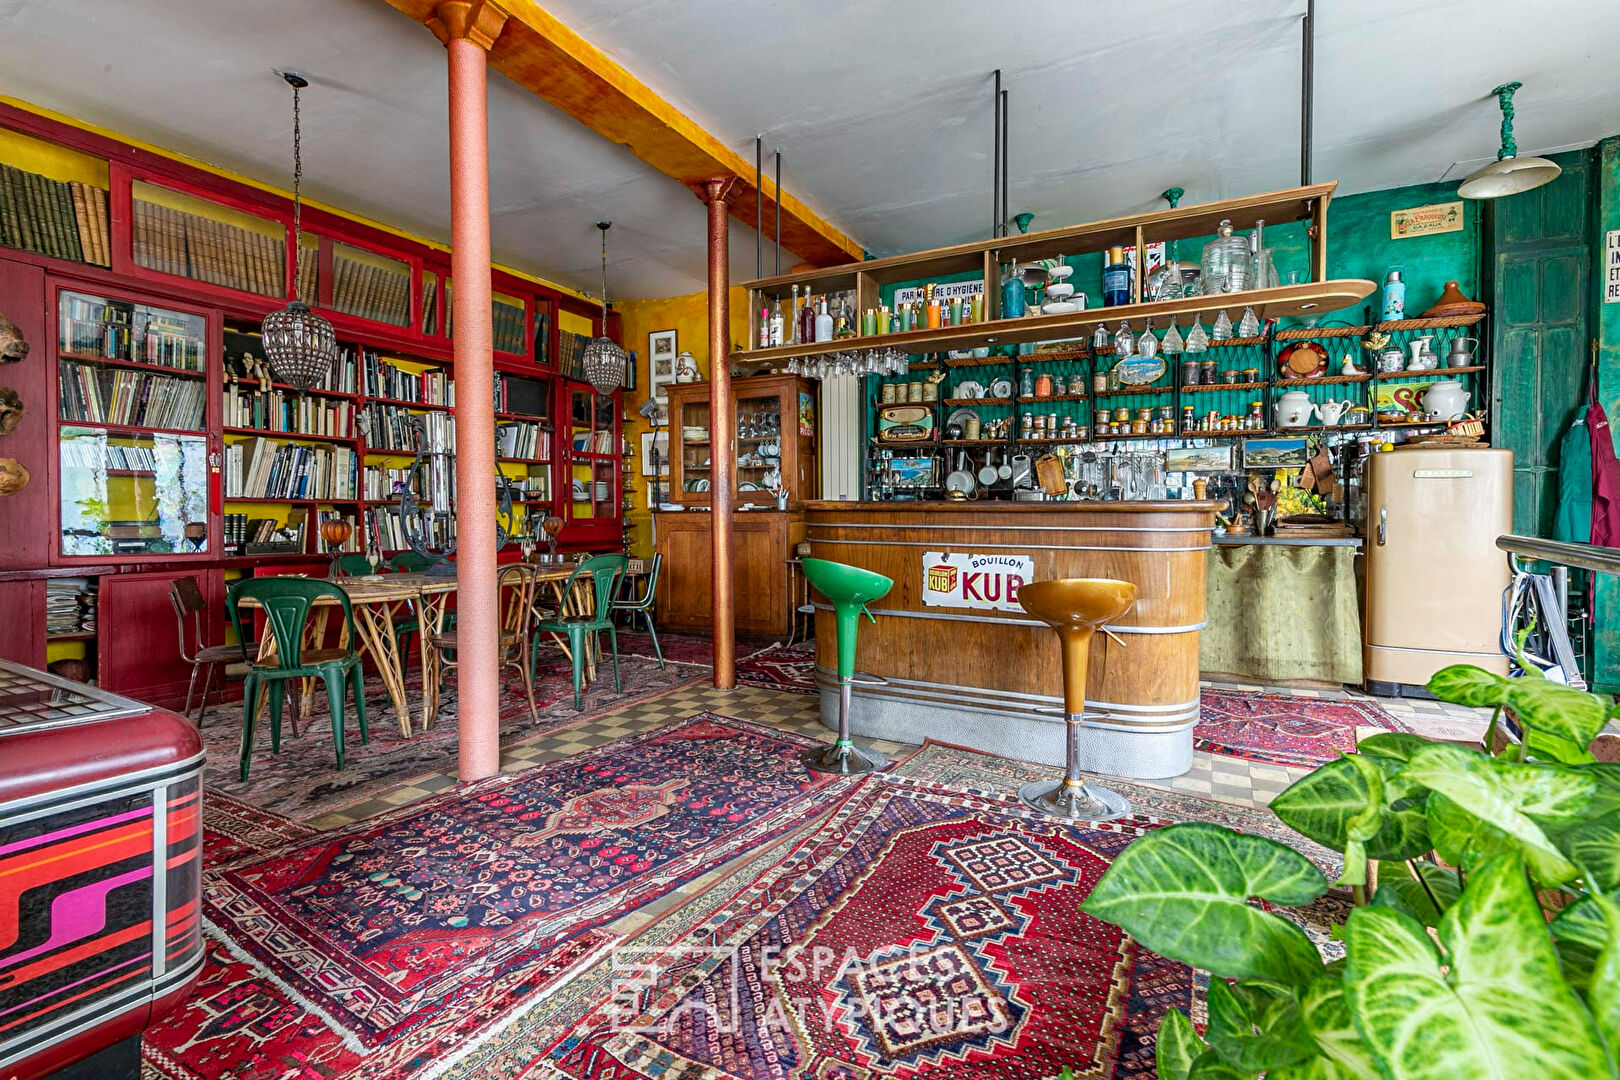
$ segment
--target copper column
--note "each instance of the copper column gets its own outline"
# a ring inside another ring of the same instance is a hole
[[[708,290],[711,480],[713,684],[718,689],[733,689],[736,684],[733,538],[732,527],[735,485],[735,424],[730,372],[728,204],[740,191],[741,181],[729,177],[706,180],[696,187],[708,210]]]
[[[505,14],[492,4],[455,0],[439,5],[436,23],[448,49],[454,339],[454,376],[459,389],[456,411],[456,480],[459,774],[464,783],[497,774],[499,770],[498,646],[499,614],[495,544],[494,423],[492,395],[487,392],[493,377],[486,71],[487,50],[504,24]]]

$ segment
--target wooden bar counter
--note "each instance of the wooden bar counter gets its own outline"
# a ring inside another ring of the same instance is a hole
[[[856,669],[888,682],[855,686],[852,725],[856,735],[910,742],[932,739],[1059,766],[1065,749],[1061,706],[1061,670],[1055,633],[1023,612],[1015,598],[1021,582],[1066,577],[1104,577],[1131,581],[1139,591],[1134,609],[1092,643],[1082,761],[1088,771],[1140,778],[1175,776],[1189,769],[1199,705],[1199,633],[1205,622],[1205,562],[1218,503],[1208,501],[991,503],[814,501],[803,504],[811,556],[861,566],[894,579],[892,592],[871,606],[877,622],[860,624]],[[831,609],[816,597],[817,674],[823,723],[837,727],[836,636]]]

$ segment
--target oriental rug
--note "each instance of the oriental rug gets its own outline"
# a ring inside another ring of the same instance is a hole
[[[416,716],[418,730],[410,739],[401,736],[391,703],[375,678],[366,684],[370,744],[361,745],[350,701],[347,708],[346,768],[337,771],[325,694],[316,694],[308,722],[301,722],[299,736],[284,721],[281,754],[271,754],[267,722],[259,726],[248,782],[241,782],[238,770],[241,723],[241,705],[212,709],[201,732],[208,751],[204,777],[207,788],[284,815],[312,820],[428,774],[439,773],[455,759],[458,736],[456,679],[447,679],[438,720],[425,731],[420,730],[421,689],[419,671],[414,665],[408,678],[407,700]],[[608,670],[586,689],[583,711],[573,708],[571,672],[560,652],[543,649],[534,690],[540,722],[531,720],[519,677],[504,674],[499,697],[502,746],[513,746],[654,697],[701,677],[677,668],[660,670],[653,662],[620,656],[623,695],[616,693]],[[287,716],[296,707],[289,698]]]
[[[360,1080],[437,1076],[457,1058],[513,1023],[618,940],[601,927],[735,857],[769,843],[810,820],[860,781],[812,777],[797,759],[815,740],[712,714],[703,714],[516,775],[497,779],[337,832],[311,835],[289,832],[290,842],[269,853],[254,850],[251,838],[277,838],[276,829],[253,819],[264,813],[235,800],[222,808],[226,831],[205,882],[210,957],[199,989],[187,1006],[148,1033],[147,1060],[161,1077],[259,1080],[299,1075]]]
[[[1360,699],[1332,699],[1205,687],[1201,693],[1201,716],[1194,730],[1195,749],[1272,764],[1310,768],[1329,762],[1357,748],[1357,727],[1375,727],[1389,731],[1405,731],[1405,725],[1371,701]]]
[[[1198,982],[1191,968],[1144,950],[1116,928],[1080,913],[1079,906],[1116,854],[1161,821],[1146,817],[1074,826],[1031,814],[1018,805],[903,778],[880,777],[860,787],[816,830],[715,916],[663,950],[623,967],[617,996],[593,1010],[523,1075],[566,1080],[727,1078],[849,1080],[1046,1080],[1067,1067],[1084,1077],[1153,1077],[1153,1034],[1168,1007],[1194,1008]]]
[[[815,679],[815,646],[813,641],[789,646],[771,645],[737,661],[737,679],[743,684],[791,693],[806,694],[817,694]]]

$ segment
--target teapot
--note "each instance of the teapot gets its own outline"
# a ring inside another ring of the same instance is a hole
[[[1464,416],[1471,393],[1463,389],[1461,381],[1453,379],[1435,381],[1429,387],[1422,400],[1423,411],[1443,421],[1457,420]]]
[[[1323,426],[1337,426],[1340,422],[1350,411],[1354,404],[1351,400],[1341,400],[1329,399],[1315,405],[1315,412]]]
[[[1274,422],[1277,428],[1308,426],[1315,409],[1306,392],[1296,390],[1284,392],[1273,405]]]

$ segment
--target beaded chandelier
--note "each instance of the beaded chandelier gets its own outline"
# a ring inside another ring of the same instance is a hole
[[[604,396],[611,394],[624,383],[628,358],[623,348],[606,336],[608,308],[607,293],[607,257],[606,236],[612,222],[603,220],[596,223],[602,238],[602,334],[587,344],[583,353],[583,364],[586,376],[597,393]]]
[[[299,276],[295,271],[293,285],[294,298],[286,307],[267,316],[262,323],[262,342],[273,377],[299,391],[308,389],[324,380],[336,357],[336,342],[332,324],[313,312],[301,299],[298,290]],[[288,71],[280,74],[293,89],[293,138],[294,160],[293,243],[297,251],[301,244],[301,140],[299,94],[309,81],[300,74]]]

